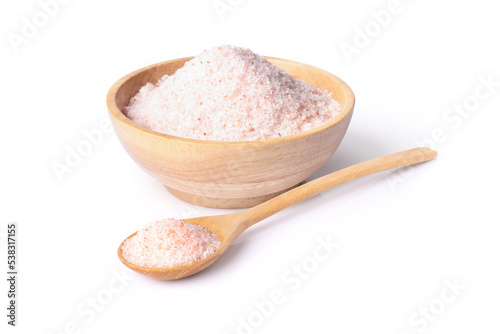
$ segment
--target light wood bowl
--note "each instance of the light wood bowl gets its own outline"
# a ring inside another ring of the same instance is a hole
[[[148,82],[155,83],[165,74],[171,75],[193,57],[188,57],[155,64],[135,71],[118,80],[110,89],[107,96],[107,104],[111,120],[117,135],[123,146],[134,161],[150,175],[165,185],[172,194],[183,200],[197,205],[218,208],[241,208],[257,205],[294,187],[311,175],[330,159],[342,140],[350,122],[354,105],[354,95],[351,89],[339,78],[321,69],[304,64],[282,59],[265,57],[272,63],[294,76],[320,88],[330,91],[341,106],[341,112],[331,120],[318,127],[298,134],[268,140],[230,142],[199,140],[177,137],[156,132],[138,125],[123,115],[123,109],[142,86]]]

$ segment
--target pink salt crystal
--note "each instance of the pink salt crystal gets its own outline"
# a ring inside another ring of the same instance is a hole
[[[331,93],[295,78],[248,49],[225,45],[207,50],[187,63],[170,76],[165,75],[156,84],[148,83],[132,98],[125,110],[126,115],[133,121],[151,130],[175,136],[197,139],[227,141],[238,141],[259,140],[286,136],[314,128],[335,117],[340,111],[340,105],[332,97]]]
[[[206,228],[201,226],[187,223],[176,219],[170,218],[154,222],[142,229],[138,231],[136,235],[126,240],[122,247],[122,255],[129,262],[142,267],[159,268],[166,268],[179,266],[189,264],[202,259],[212,254],[220,247],[221,243],[216,235]]]

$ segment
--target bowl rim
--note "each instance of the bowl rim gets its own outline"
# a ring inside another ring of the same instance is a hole
[[[166,139],[190,143],[201,144],[199,143],[226,145],[262,145],[294,140],[309,136],[327,129],[334,126],[339,123],[352,113],[355,102],[355,97],[352,90],[343,80],[327,71],[314,66],[299,62],[281,58],[264,56],[264,58],[271,61],[288,62],[298,65],[315,69],[324,73],[335,80],[342,88],[346,96],[346,100],[345,107],[332,119],[314,128],[294,134],[281,137],[258,140],[244,141],[222,141],[198,139],[188,138],[170,135],[148,129],[130,120],[118,107],[116,103],[116,94],[124,83],[140,73],[169,63],[182,61],[186,62],[194,58],[194,56],[173,59],[146,66],[132,72],[122,77],[112,85],[107,94],[106,100],[107,106],[110,116],[124,125],[156,137]]]

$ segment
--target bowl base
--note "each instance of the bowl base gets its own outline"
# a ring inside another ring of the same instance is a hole
[[[298,184],[291,187],[275,193],[260,196],[243,198],[218,198],[208,197],[191,194],[174,189],[165,185],[169,192],[178,198],[187,202],[200,206],[208,207],[213,208],[222,208],[226,209],[239,208],[246,208],[250,207],[255,206],[264,202],[285,192],[298,186],[304,182]]]

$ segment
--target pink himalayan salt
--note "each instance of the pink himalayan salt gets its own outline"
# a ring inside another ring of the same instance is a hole
[[[184,65],[171,76],[165,75],[156,84],[148,83],[131,99],[129,106],[125,108],[126,115],[133,121],[149,129],[174,136],[197,139],[225,141],[238,141],[259,140],[286,136],[314,128],[335,117],[340,112],[340,105],[332,97],[331,93],[295,78],[248,49],[225,45],[207,50]]]
[[[212,254],[220,247],[221,243],[216,235],[206,228],[201,226],[187,223],[176,219],[170,218],[154,222],[142,229],[138,231],[136,235],[126,240],[122,247],[122,255],[129,262],[142,267],[159,268],[166,268],[179,266],[189,264],[202,259]]]

